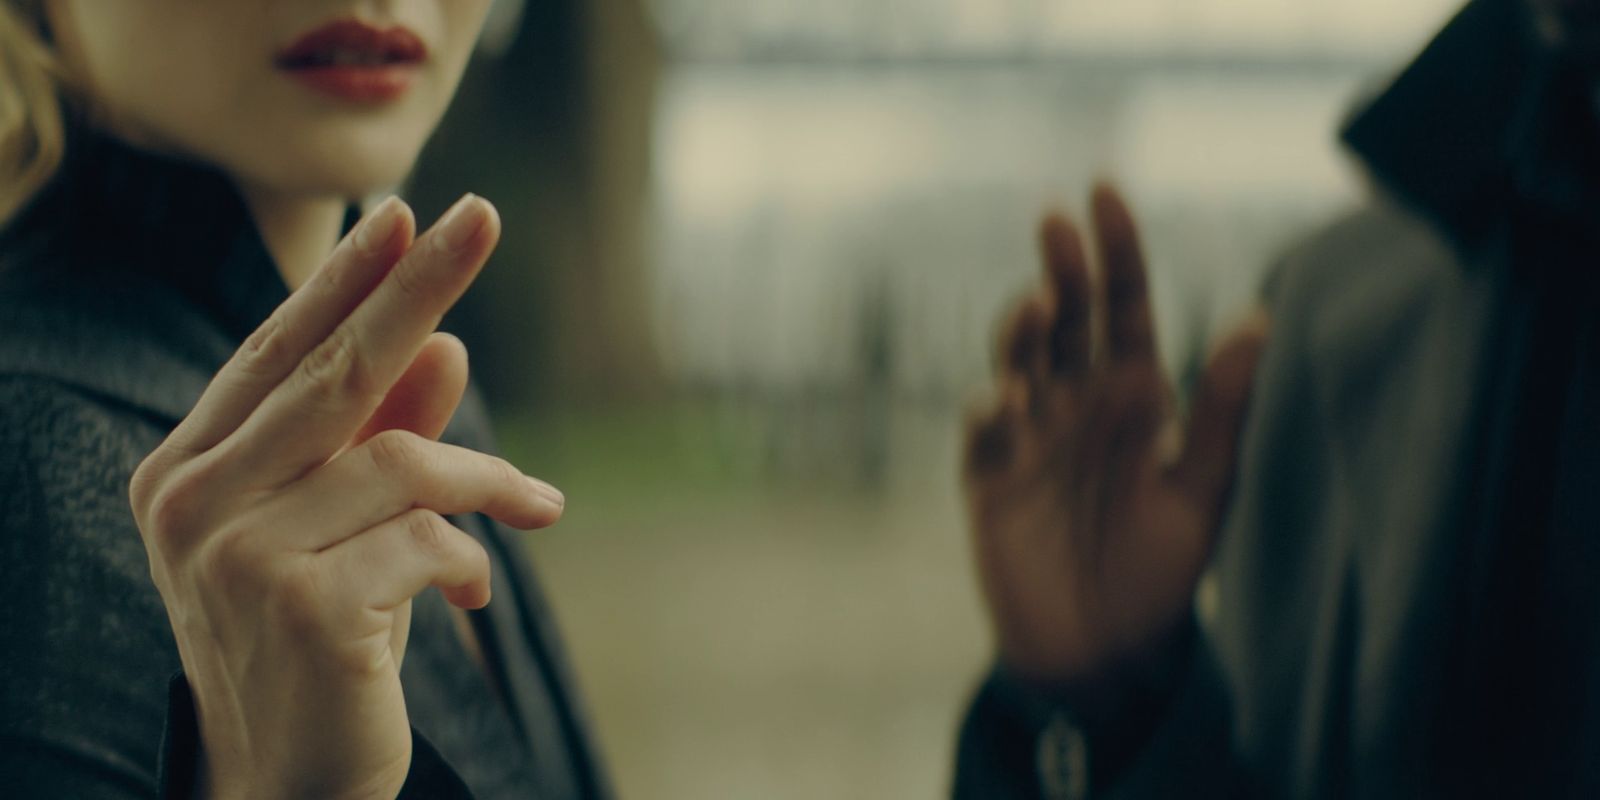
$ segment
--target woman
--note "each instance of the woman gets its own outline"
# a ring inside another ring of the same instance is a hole
[[[562,797],[606,795],[538,589],[496,521],[527,530],[552,524],[561,514],[561,493],[490,456],[483,411],[466,391],[465,350],[434,328],[493,251],[501,225],[489,203],[469,195],[422,235],[402,201],[388,198],[356,223],[353,202],[401,181],[454,93],[490,0],[317,1],[0,0],[0,485],[0,653],[0,770],[9,792],[28,797]]]
[[[489,456],[483,411],[468,393],[462,345],[433,329],[483,265],[500,231],[492,206],[469,195],[420,237],[405,204],[389,198],[356,224],[351,201],[400,182],[453,93],[490,0],[121,0],[0,0],[0,522],[0,771],[7,790],[40,797],[564,798],[606,796],[537,587],[500,524],[538,529],[561,516],[561,493]],[[1134,226],[1119,198],[1101,191],[1094,202],[1102,279],[1091,282],[1082,238],[1060,217],[1045,224],[1047,280],[1009,319],[999,404],[974,420],[967,456],[979,560],[1008,673],[1038,685],[1075,684],[1161,642],[1182,618],[1222,507],[1260,331],[1247,328],[1222,349],[1196,402],[1195,433],[1172,471],[1157,458],[1156,435],[1168,420]],[[998,678],[973,707],[962,746],[961,795],[990,797],[1040,780],[1030,761],[1043,747],[1000,732],[1012,694]],[[1076,522],[1129,522],[1122,547],[1102,548],[1099,528],[1070,540],[1063,480],[1099,514]],[[1114,445],[1125,451],[1110,471],[1094,460]],[[1126,709],[1095,690],[1108,719]],[[1159,577],[1164,592],[1126,593]]]

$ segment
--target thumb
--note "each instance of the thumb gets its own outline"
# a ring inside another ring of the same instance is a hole
[[[1225,337],[1211,355],[1196,391],[1183,451],[1172,469],[1171,478],[1202,508],[1211,511],[1214,517],[1220,517],[1234,476],[1241,432],[1257,366],[1267,338],[1269,319],[1265,311],[1257,308]]]
[[[436,332],[430,336],[404,373],[350,443],[353,447],[386,430],[406,430],[430,439],[437,439],[445,429],[460,403],[466,387],[468,374],[467,352],[460,340],[449,334]]]

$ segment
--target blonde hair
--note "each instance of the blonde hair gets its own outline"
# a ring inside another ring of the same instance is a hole
[[[64,154],[66,138],[62,100],[62,70],[46,38],[41,0],[0,0],[0,227],[7,223],[59,170]]]

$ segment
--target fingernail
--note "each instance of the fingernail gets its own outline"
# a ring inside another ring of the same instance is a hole
[[[447,251],[456,252],[464,248],[482,227],[486,219],[483,200],[470,192],[460,199],[446,214],[438,226],[436,234],[440,247]]]
[[[564,494],[553,486],[543,481],[530,477],[527,479],[536,492],[551,502],[559,508],[564,508],[565,500]]]
[[[398,231],[402,216],[399,212],[401,202],[395,197],[391,196],[376,207],[358,225],[355,236],[355,244],[358,250],[369,255],[375,255],[392,240]]]

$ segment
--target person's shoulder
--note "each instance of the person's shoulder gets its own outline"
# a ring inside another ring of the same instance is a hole
[[[133,471],[164,434],[166,428],[135,409],[68,384],[36,376],[0,375],[0,549],[5,563],[6,581],[26,579],[28,585],[44,586],[63,574],[121,587],[148,582],[148,569],[126,494]]]
[[[127,499],[127,482],[155,431],[132,412],[59,382],[32,376],[0,375],[0,653],[0,740],[91,759],[115,758],[132,776],[152,767],[164,709],[164,682],[179,664],[169,627]]]
[[[48,253],[33,253],[28,259],[0,258],[0,377],[47,379],[101,398],[176,419],[182,417],[214,371],[234,347],[207,314],[173,287],[119,270],[117,264],[84,264],[72,259],[51,259]]]
[[[71,535],[81,538],[127,528],[131,523],[125,498],[126,484],[136,466],[163,435],[163,427],[137,410],[64,382],[33,375],[0,374],[0,455],[0,524],[9,530],[18,519],[69,529]]]
[[[1290,252],[1268,286],[1268,303],[1273,321],[1277,374],[1311,387],[1319,410],[1347,433],[1347,441],[1378,441],[1395,436],[1401,413],[1373,415],[1372,408],[1408,409],[1417,407],[1416,398],[1427,398],[1431,421],[1409,420],[1410,431],[1460,413],[1461,398],[1470,396],[1484,343],[1490,335],[1503,275],[1443,234],[1427,219],[1391,203],[1379,202],[1337,221]]]
[[[125,264],[88,247],[76,247],[57,236],[40,240],[12,237],[0,239],[6,247],[0,251],[0,324],[12,331],[25,333],[29,327],[45,327],[53,324],[90,322],[104,331],[141,319],[142,308],[169,315],[186,305],[184,298],[169,285],[147,278],[129,262]]]
[[[1347,212],[1301,240],[1280,258],[1269,274],[1265,288],[1266,299],[1276,308],[1286,306],[1296,311],[1339,315],[1355,311],[1375,301],[1404,299],[1426,290],[1430,284],[1458,275],[1463,265],[1454,246],[1431,222],[1390,199],[1380,195]]]
[[[1472,269],[1454,242],[1423,217],[1391,201],[1379,198],[1349,213],[1302,240],[1281,258],[1266,278],[1263,297],[1273,319],[1274,336],[1289,339],[1296,350],[1326,365],[1365,363],[1397,352],[1398,346],[1424,333],[1424,321],[1449,316],[1461,325],[1472,325],[1474,315],[1482,311],[1482,271]]]

